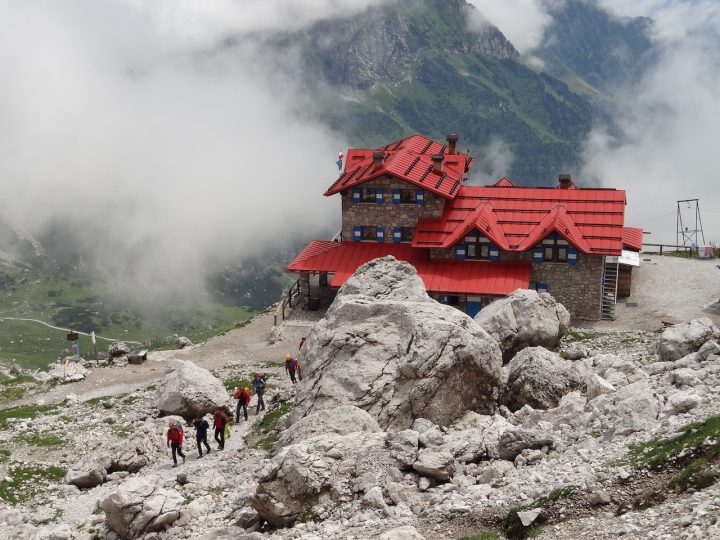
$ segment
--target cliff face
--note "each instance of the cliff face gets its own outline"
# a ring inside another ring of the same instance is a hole
[[[309,72],[321,74],[329,84],[348,86],[355,89],[366,89],[378,82],[396,82],[408,76],[412,68],[430,51],[436,54],[480,54],[500,59],[518,60],[520,54],[496,27],[488,26],[476,32],[469,29],[466,23],[468,12],[471,8],[464,0],[416,0],[408,2],[399,2],[380,8],[371,9],[360,15],[350,18],[320,22],[299,38]]]

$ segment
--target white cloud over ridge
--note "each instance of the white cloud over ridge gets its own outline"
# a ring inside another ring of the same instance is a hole
[[[94,249],[106,260],[108,269],[122,275],[130,267],[133,254],[142,253],[142,271],[133,267],[137,280],[199,287],[205,261],[285,242],[289,238],[325,227],[337,218],[337,201],[321,198],[321,193],[336,176],[335,155],[347,143],[316,123],[296,115],[304,100],[290,72],[280,74],[251,38],[258,33],[279,30],[297,30],[322,18],[348,14],[376,4],[378,0],[315,0],[299,3],[286,0],[257,0],[206,2],[195,0],[84,0],[19,2],[0,0],[0,71],[4,76],[0,91],[0,215],[35,234],[49,222],[78,221],[95,236]]]
[[[590,135],[586,144],[584,176],[598,180],[610,187],[624,187],[628,194],[627,222],[631,225],[642,225],[653,234],[645,239],[649,242],[676,243],[676,200],[699,198],[706,243],[720,241],[720,183],[718,179],[720,160],[716,141],[720,140],[720,103],[717,98],[717,90],[720,86],[720,58],[716,55],[720,42],[720,5],[715,2],[701,1],[691,4],[678,1],[640,2],[645,11],[619,11],[626,4],[605,0],[605,4],[620,15],[645,15],[653,17],[656,22],[653,37],[660,53],[657,61],[637,84],[622,91],[617,97],[614,118],[619,131],[611,135],[604,128],[597,128]]]

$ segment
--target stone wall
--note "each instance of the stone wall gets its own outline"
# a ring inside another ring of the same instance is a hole
[[[558,262],[546,262],[536,263],[532,262],[533,252],[519,253],[513,253],[501,252],[500,261],[506,260],[526,260],[532,263],[531,284],[543,283],[547,285],[549,293],[569,310],[574,320],[601,320],[601,303],[604,257],[600,256],[578,253],[578,263],[574,265]]]
[[[425,190],[425,204],[393,204],[392,195],[392,189],[418,189],[414,185],[392,178],[387,175],[364,183],[359,187],[368,188],[382,188],[384,192],[384,204],[379,204],[375,202],[357,203],[352,201],[352,189],[346,190],[341,193],[342,201],[342,241],[352,241],[353,226],[374,226],[385,227],[385,242],[393,242],[393,227],[410,227],[415,228],[419,217],[439,217],[442,213],[445,199]]]

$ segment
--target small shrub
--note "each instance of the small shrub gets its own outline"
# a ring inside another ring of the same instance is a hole
[[[12,505],[24,502],[30,499],[40,492],[47,488],[47,481],[57,482],[65,476],[66,472],[64,468],[54,466],[38,465],[30,465],[28,466],[21,466],[11,467],[7,474],[7,478],[0,482],[0,499]]]

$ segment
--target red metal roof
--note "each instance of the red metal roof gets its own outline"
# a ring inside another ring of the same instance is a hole
[[[472,166],[474,159],[462,153],[450,154],[447,147],[420,135],[414,135],[377,149],[349,149],[345,165],[345,169],[338,179],[328,188],[324,195],[328,196],[348,189],[380,176],[387,174],[451,200],[457,193],[463,180],[463,176]],[[431,157],[437,154],[443,154],[442,171],[435,171]],[[376,165],[373,160],[373,152],[384,151],[385,157],[381,164]]]
[[[289,272],[326,272],[335,274],[330,285],[339,288],[362,264],[379,257],[391,255],[400,260],[407,261],[415,267],[429,292],[438,293],[487,295],[507,295],[519,288],[528,288],[532,265],[527,261],[490,262],[486,261],[465,261],[449,259],[431,259],[427,250],[413,248],[410,244],[312,241],[288,267]]]
[[[642,250],[643,238],[643,228],[635,228],[623,227],[623,247],[631,250],[638,251]]]
[[[445,204],[443,215],[439,218],[422,218],[418,220],[412,246],[419,248],[449,248],[472,229],[477,230],[505,251],[527,251],[551,232],[557,232],[582,252],[603,255],[619,255],[622,249],[625,201],[625,191],[610,189],[563,189],[504,186],[461,186],[455,198]]]
[[[495,187],[512,187],[514,186],[511,181],[511,180],[505,177],[503,177],[494,184],[492,185]]]

